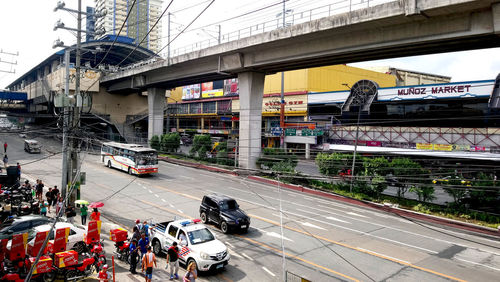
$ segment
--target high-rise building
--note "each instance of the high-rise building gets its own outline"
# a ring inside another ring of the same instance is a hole
[[[125,20],[130,9],[130,15],[123,29],[119,35],[122,36],[127,36],[134,39],[134,43],[139,44],[142,40],[141,46],[156,52],[161,48],[161,20],[147,37],[146,35],[159,17],[161,13],[162,5],[163,0],[137,0],[132,8],[133,0],[95,0],[96,11],[101,11],[104,7],[107,11],[107,16],[96,19],[96,29],[105,28],[105,35],[118,35],[120,28]]]
[[[94,40],[95,24],[95,9],[92,7],[88,7],[87,5],[86,10],[87,15],[86,20],[86,41],[90,41]]]

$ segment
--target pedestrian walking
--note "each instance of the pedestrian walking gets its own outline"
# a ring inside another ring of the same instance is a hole
[[[91,220],[98,221],[100,221],[100,213],[97,208],[94,208],[94,209],[90,216]]]
[[[72,224],[74,224],[74,218],[76,215],[76,213],[74,207],[70,204],[68,204],[66,210],[65,214],[66,214],[67,221]]]
[[[139,229],[135,226],[134,225],[132,239],[137,241],[137,242],[141,239],[141,235]]]
[[[179,279],[178,274],[179,264],[178,255],[179,249],[177,246],[177,242],[173,242],[172,246],[167,250],[167,267],[170,267],[170,280],[173,280],[175,274],[175,279]]]
[[[147,252],[147,248],[149,245],[149,240],[145,235],[144,233],[141,233],[141,238],[138,242],[138,246],[140,250],[141,256],[141,264],[143,259],[144,256]],[[142,268],[142,265],[141,266]]]
[[[40,207],[40,214],[44,216],[47,216],[47,208],[46,203],[42,201],[42,203],[41,201],[39,205]]]
[[[156,258],[154,254],[154,253],[151,252],[151,246],[147,246],[147,253],[143,256],[142,261],[142,269],[143,273],[145,269],[145,276],[146,282],[151,282],[153,272],[153,268],[157,266],[156,262]]]
[[[46,192],[45,197],[46,195],[46,200],[48,204],[48,213],[52,212],[50,210],[52,203],[52,199],[53,195],[52,192],[52,188],[48,188],[50,189]]]
[[[137,274],[136,269],[139,254],[138,253],[139,250],[137,246],[137,240],[133,238],[129,247],[130,259],[130,267],[129,271],[133,274]]]
[[[4,153],[6,153],[8,145],[7,142],[4,142]]]
[[[186,282],[194,282],[197,277],[197,272],[195,262],[190,262],[186,270],[187,271],[183,278],[183,281]]]
[[[59,197],[60,197],[60,192],[58,188],[57,189],[57,185],[56,184],[52,190],[52,200],[53,198],[52,206],[56,207],[55,206],[57,205]]]
[[[58,200],[56,208],[56,216],[60,215],[62,213],[61,210],[63,209],[64,203],[62,197],[59,197]]]
[[[17,162],[17,180],[20,181],[21,175],[21,167],[19,162]]]
[[[3,159],[4,167],[7,168],[8,166],[8,156],[5,154]]]
[[[84,225],[85,227],[86,223],[88,210],[86,205],[82,205],[80,209],[81,215],[81,221],[82,225]]]
[[[43,182],[39,179],[37,179],[35,187],[36,191],[36,195],[40,203],[41,202],[43,201],[43,189],[44,185]]]
[[[147,222],[148,221],[144,221],[141,227],[140,232],[145,234],[146,238],[149,238],[149,230],[150,228]]]

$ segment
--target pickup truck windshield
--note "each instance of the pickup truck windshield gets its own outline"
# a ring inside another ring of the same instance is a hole
[[[194,245],[211,241],[215,239],[212,233],[206,228],[198,230],[188,232],[188,236],[190,241],[192,245]]]

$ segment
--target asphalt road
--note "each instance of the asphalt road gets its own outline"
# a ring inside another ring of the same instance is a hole
[[[496,238],[486,238],[424,224],[381,212],[287,190],[280,191],[277,187],[259,183],[240,177],[209,172],[161,162],[158,175],[139,178],[114,169],[109,169],[99,162],[99,156],[85,155],[83,159],[83,169],[87,174],[87,184],[82,187],[82,198],[91,201],[103,201],[106,205],[101,210],[103,216],[116,223],[130,228],[136,218],[147,219],[158,222],[176,218],[197,218],[202,195],[213,192],[222,193],[236,198],[242,207],[251,217],[251,227],[247,234],[223,235],[215,226],[211,226],[219,239],[229,247],[233,259],[223,272],[201,276],[202,281],[282,281],[283,269],[313,281],[450,281],[498,281],[500,274],[500,241]],[[22,151],[21,139],[16,136],[0,136],[9,142],[9,157],[11,162],[20,161],[23,166],[23,174],[33,179],[41,178],[49,185],[60,185],[61,157],[57,155],[34,162],[48,154],[30,155]],[[57,148],[58,143],[47,144],[43,148]],[[281,215],[283,222],[282,231],[280,227]]]

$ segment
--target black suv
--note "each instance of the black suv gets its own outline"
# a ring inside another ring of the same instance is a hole
[[[247,232],[250,224],[250,219],[245,212],[238,208],[240,207],[235,200],[227,196],[218,194],[210,194],[203,197],[200,207],[200,217],[203,223],[213,222],[220,226],[222,232],[227,233],[231,230],[238,229],[244,232]]]

